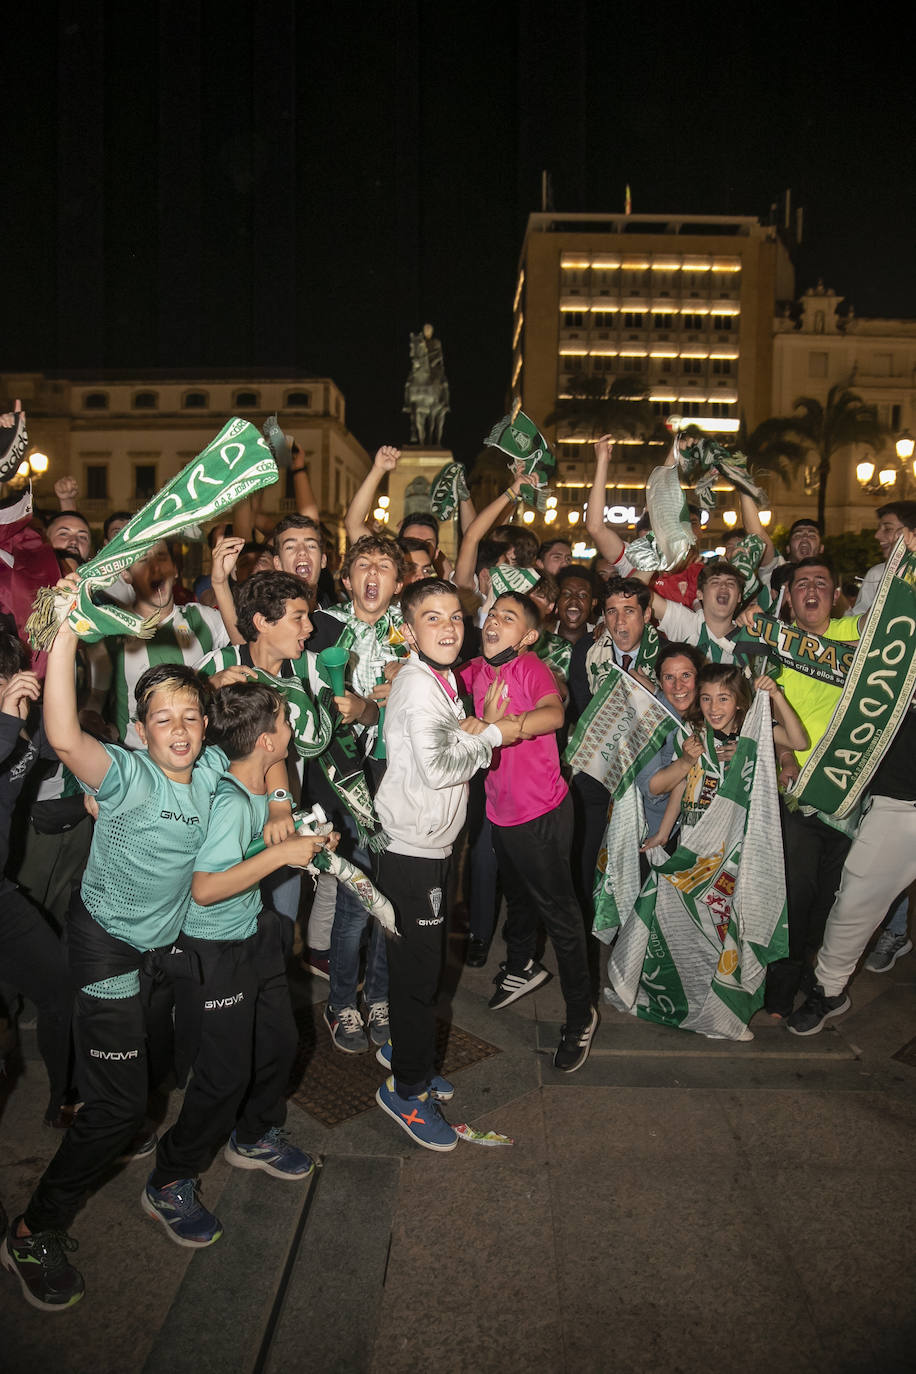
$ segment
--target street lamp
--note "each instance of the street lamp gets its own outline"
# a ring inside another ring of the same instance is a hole
[[[730,528],[734,528],[737,523],[737,515],[735,511],[731,510],[727,510],[723,512],[722,518],[725,525]]]

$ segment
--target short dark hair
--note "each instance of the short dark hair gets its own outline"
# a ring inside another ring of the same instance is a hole
[[[323,547],[324,541],[322,529],[319,523],[309,516],[302,515],[298,513],[292,513],[279,521],[271,533],[271,544],[275,551],[278,538],[289,529],[312,529],[316,534],[319,544]]]
[[[494,608],[500,601],[513,601],[520,607],[527,626],[530,631],[539,629],[541,622],[541,615],[536,604],[528,594],[521,592],[510,590],[497,596],[494,602]]]
[[[109,529],[112,523],[117,520],[130,521],[134,513],[124,510],[117,510],[110,513],[106,518],[103,524],[103,539],[107,542],[109,539]]]
[[[61,510],[50,513],[44,516],[45,525],[46,529],[50,530],[51,526],[60,519],[76,519],[82,522],[91,533],[91,526],[87,517],[80,512],[75,510]]]
[[[202,714],[206,715],[213,695],[207,681],[199,672],[182,663],[164,663],[149,668],[138,679],[135,692],[136,703],[135,718],[140,724],[144,723],[148,714],[151,699],[156,691],[164,690],[173,694],[183,692],[196,696]]]
[[[604,597],[604,605],[602,609],[606,609],[607,601],[613,596],[621,596],[629,598],[636,598],[641,610],[645,611],[651,605],[652,595],[650,587],[638,579],[630,577],[621,579],[607,585]]]
[[[400,607],[403,620],[412,627],[416,612],[421,604],[432,597],[443,595],[458,596],[458,591],[454,584],[438,577],[431,577],[418,580],[408,585],[400,595]]]
[[[820,522],[814,517],[800,517],[793,522],[789,529],[787,536],[787,542],[796,530],[803,527],[813,527],[822,537],[823,533]]]
[[[427,542],[412,536],[399,536],[397,541],[399,546],[406,555],[415,552],[425,552],[429,558],[429,547]]]
[[[435,541],[438,545],[439,529],[439,521],[431,511],[419,511],[403,517],[398,529],[398,537],[403,536],[404,530],[412,525],[418,525],[427,527],[433,531]]]
[[[481,570],[496,566],[500,557],[504,554],[508,545],[487,537],[487,539],[482,540],[478,548],[477,558],[475,564],[475,572],[479,574]]]
[[[346,554],[341,567],[341,578],[349,577],[350,569],[354,561],[364,555],[375,553],[390,558],[395,564],[398,582],[402,582],[405,569],[403,552],[396,538],[390,535],[366,533],[352,544]]]
[[[661,680],[661,670],[664,664],[671,658],[683,656],[689,659],[698,675],[707,661],[701,650],[696,646],[683,642],[669,641],[660,648],[655,664],[655,674],[659,681]]]
[[[538,554],[539,544],[533,532],[522,527],[514,526],[508,526],[512,533],[510,539],[511,546],[515,549],[517,562],[520,566],[533,566]]]
[[[713,576],[727,576],[734,580],[737,586],[739,598],[743,595],[745,582],[745,578],[735,566],[724,559],[719,558],[707,562],[700,571],[697,581],[697,591],[702,591]]]
[[[567,538],[562,536],[558,536],[542,542],[538,549],[537,558],[543,560],[544,556],[554,547],[559,544],[566,546],[572,553],[572,542]]]
[[[568,564],[558,570],[554,575],[559,593],[565,582],[575,578],[586,583],[590,588],[593,597],[597,596],[599,580],[590,567],[578,564]]]
[[[18,673],[28,669],[30,658],[29,653],[22,641],[14,634],[0,629],[0,678],[9,679]]]
[[[261,614],[271,624],[277,623],[286,615],[287,602],[295,599],[309,600],[309,587],[300,577],[280,571],[265,571],[254,574],[238,587],[236,594],[236,611],[237,627],[247,643],[258,639],[258,630],[254,623],[254,615]]]
[[[798,571],[811,567],[823,567],[828,571],[835,587],[838,585],[837,574],[834,566],[826,556],[819,554],[807,556],[795,563],[789,565],[790,570],[786,579],[786,588],[790,591]]]
[[[257,682],[230,683],[213,694],[207,730],[208,742],[216,745],[224,751],[231,761],[245,758],[252,753],[258,737],[263,733],[272,733],[276,727],[277,712],[287,704],[282,694],[271,686]]]
[[[916,501],[904,500],[889,503],[877,508],[876,514],[879,519],[890,515],[895,517],[910,530],[916,529]]]

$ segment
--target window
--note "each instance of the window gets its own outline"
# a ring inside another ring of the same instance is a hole
[[[237,407],[256,408],[260,405],[259,393],[255,391],[240,391],[235,394],[234,403]]]
[[[686,358],[688,359],[682,359],[682,369],[685,374],[702,375],[703,371],[703,361],[699,359]]]
[[[891,404],[890,427],[894,430],[899,430],[901,426],[901,404]]]
[[[134,409],[142,409],[149,410],[156,409],[158,405],[158,398],[156,392],[146,391],[134,393],[132,404]]]
[[[185,409],[206,409],[208,406],[208,398],[207,393],[200,391],[193,391],[185,393],[182,404]]]
[[[669,313],[655,313],[653,316],[653,327],[658,330],[663,329],[671,329],[673,325],[673,316]]]
[[[613,373],[616,368],[616,359],[613,357],[596,357],[592,359],[592,370],[594,374]]]
[[[638,329],[642,328],[643,322],[643,316],[642,312],[625,312],[623,319],[623,327],[626,329]]]
[[[814,378],[826,378],[828,371],[828,356],[826,352],[809,352],[808,359],[808,376]]]
[[[712,321],[713,329],[717,331],[724,332],[731,331],[733,326],[733,317],[730,315],[714,315]]]
[[[108,471],[107,464],[87,464],[85,469],[86,479],[86,496],[89,501],[106,501],[108,497]]]
[[[310,393],[307,391],[291,391],[287,393],[285,403],[287,407],[308,409],[310,405]]]
[[[703,328],[704,321],[702,316],[691,313],[686,313],[682,315],[682,322],[684,330],[699,330]]]
[[[156,463],[137,463],[134,467],[134,498],[145,502],[151,499],[158,489],[156,477]]]
[[[577,311],[563,310],[562,315],[563,328],[583,328],[584,318],[583,312]]]
[[[100,410],[108,408],[108,397],[106,393],[102,392],[92,392],[86,394],[83,399],[83,405],[84,409],[89,409]]]
[[[712,370],[714,376],[730,376],[732,371],[732,363],[730,359],[713,359],[713,365]]]
[[[632,373],[643,371],[644,363],[644,359],[640,357],[623,357],[622,364],[623,371]]]
[[[665,358],[661,360],[661,373],[672,374],[674,361],[672,358]]]
[[[614,313],[605,311],[594,311],[591,316],[592,326],[596,328],[608,328],[613,327],[615,320]]]

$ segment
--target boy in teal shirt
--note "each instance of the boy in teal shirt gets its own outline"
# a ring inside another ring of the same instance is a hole
[[[179,985],[176,995],[176,1026],[182,1039],[194,1046],[192,1075],[178,1119],[159,1143],[156,1165],[141,1196],[142,1209],[163,1223],[175,1243],[194,1248],[212,1243],[222,1233],[219,1221],[199,1205],[190,1215],[182,1203],[193,1194],[195,1176],[208,1165],[214,1149],[229,1137],[224,1153],[227,1163],[243,1169],[260,1169],[277,1178],[294,1181],[307,1178],[314,1168],[310,1157],[284,1140],[285,1091],[298,1041],[286,980],[281,918],[272,910],[262,909],[259,882],[286,864],[304,867],[329,840],[316,836],[292,836],[246,860],[246,851],[263,830],[268,813],[268,772],[287,752],[292,734],[283,697],[270,686],[250,682],[229,684],[213,696],[207,735],[231,760],[228,773],[219,780],[211,809],[209,831],[197,857],[180,944],[199,964],[202,980]]]

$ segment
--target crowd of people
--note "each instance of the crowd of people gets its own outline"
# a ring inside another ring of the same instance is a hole
[[[286,1092],[298,1041],[286,978],[291,958],[328,984],[323,1016],[334,1050],[380,1060],[379,1108],[424,1149],[448,1153],[459,1140],[442,1107],[455,1094],[435,1058],[435,1013],[451,899],[467,904],[466,965],[495,969],[489,1007],[500,1012],[548,981],[542,941],[552,944],[566,1015],[552,1067],[571,1074],[587,1061],[603,1000],[637,1016],[714,1037],[748,1040],[756,1013],[807,1036],[850,1007],[847,986],[875,930],[880,930],[865,967],[880,974],[909,951],[906,890],[913,880],[916,714],[907,708],[854,817],[841,819],[793,800],[793,786],[828,729],[843,688],[837,653],[859,641],[897,541],[916,552],[916,502],[878,509],[881,555],[847,612],[816,521],[798,518],[778,554],[743,491],[743,527],[720,555],[652,571],[602,518],[612,441],[598,441],[587,526],[598,552],[584,565],[563,536],[538,541],[511,518],[526,480],[521,471],[484,510],[458,499],[459,545],[454,565],[444,556],[432,512],[405,515],[397,535],[368,524],[377,489],[400,455],[383,446],[344,518],[349,547],[332,576],[333,553],[296,444],[290,442],[298,510],[273,523],[250,496],[209,532],[210,572],[183,589],[172,545],[158,539],[95,596],[142,619],[144,635],[84,636],[71,614],[94,540],[71,479],[57,481],[60,509],[38,516],[25,492],[0,509],[0,749],[3,867],[0,913],[0,993],[11,1021],[22,996],[32,999],[49,1087],[46,1124],[62,1133],[59,1147],[1,1243],[0,1259],[34,1307],[58,1312],[84,1296],[69,1230],[86,1195],[117,1158],[150,1159],[141,1206],[179,1246],[209,1247],[223,1229],[201,1198],[200,1177],[220,1148],[229,1164],[296,1184],[311,1176],[313,1160],[284,1133]],[[394,908],[397,932],[389,937],[353,886],[315,862],[336,851],[365,873]],[[30,651],[24,625],[37,589],[55,584],[65,613],[47,654]],[[150,1094],[184,1087],[177,1119],[159,1139],[149,1125]],[[105,548],[132,517],[114,511],[102,530]],[[455,851],[466,851],[466,891],[456,891]],[[790,649],[766,656],[780,625]],[[767,882],[759,880],[755,846],[766,849]]]

